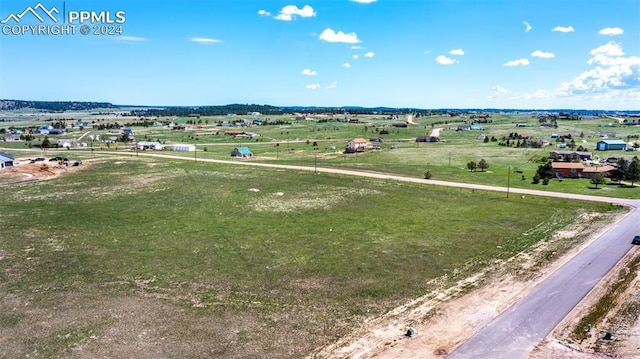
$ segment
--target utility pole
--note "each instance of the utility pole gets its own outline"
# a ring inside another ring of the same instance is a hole
[[[510,181],[510,166],[508,166],[508,170],[507,185],[507,198],[509,198]]]

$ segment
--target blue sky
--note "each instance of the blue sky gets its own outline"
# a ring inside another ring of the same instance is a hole
[[[255,0],[165,1],[91,1],[69,0],[40,1],[45,8],[70,11],[109,12],[113,20],[117,11],[124,11],[125,20],[122,24],[122,35],[71,35],[11,34],[18,25],[41,23],[29,12],[18,22],[10,17],[36,5],[38,1],[1,0],[0,20],[5,20],[0,38],[0,98],[59,101],[105,101],[118,104],[195,106],[252,103],[282,106],[379,106],[433,108],[567,108],[621,110],[640,110],[640,0],[387,0],[259,1]],[[45,19],[45,25],[55,25],[51,20]],[[84,22],[92,28],[99,23]]]

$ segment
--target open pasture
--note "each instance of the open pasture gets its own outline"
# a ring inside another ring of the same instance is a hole
[[[300,357],[339,338],[368,317],[376,317],[416,297],[445,288],[496,261],[505,260],[539,242],[549,240],[555,231],[575,221],[582,213],[618,211],[610,205],[531,197],[504,198],[504,194],[441,188],[322,174],[169,160],[111,157],[87,163],[78,171],[46,181],[0,189],[0,324],[0,356],[71,357],[80,351],[84,357],[156,356],[161,357]],[[566,249],[576,244],[576,239],[567,239]],[[562,252],[549,253],[549,260]]]

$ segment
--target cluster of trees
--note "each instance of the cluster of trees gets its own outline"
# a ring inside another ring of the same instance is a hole
[[[636,155],[629,161],[622,159],[618,161],[618,175],[612,179],[619,181],[623,180],[630,181],[632,187],[634,184],[634,182],[640,181],[640,160]]]
[[[479,162],[471,161],[467,162],[467,167],[471,172],[475,172],[477,168],[481,170],[481,172],[482,172],[489,168],[489,165],[487,161],[483,159],[482,158]]]

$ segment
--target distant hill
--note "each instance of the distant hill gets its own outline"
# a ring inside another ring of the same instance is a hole
[[[17,110],[25,108],[29,108],[54,112],[74,111],[98,109],[117,108],[119,107],[107,102],[89,102],[67,101],[36,101],[14,100],[1,99],[0,102],[0,110]]]

